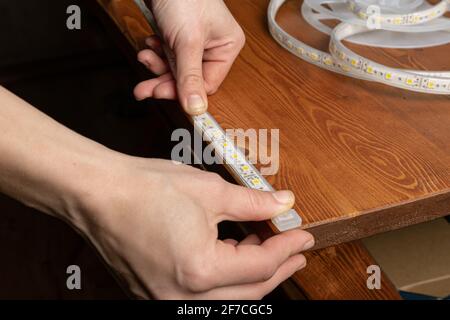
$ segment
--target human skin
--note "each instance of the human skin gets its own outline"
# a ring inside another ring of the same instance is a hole
[[[224,181],[220,176],[166,160],[133,157],[109,149],[66,128],[0,86],[0,191],[32,207],[66,222],[95,247],[122,283],[138,298],[181,299],[259,299],[271,291],[281,282],[306,265],[305,257],[300,253],[314,246],[313,237],[305,231],[293,230],[271,237],[263,242],[254,234],[239,242],[232,239],[218,240],[217,224],[222,221],[259,221],[268,219],[293,207],[294,196],[290,191],[264,192],[237,186]],[[186,53],[187,57],[177,57],[178,74],[174,79],[161,57],[162,53],[157,38],[148,39],[151,49],[139,55],[140,60],[161,77],[139,84],[135,91],[138,97],[141,89],[144,94],[140,98],[152,97],[173,99],[179,98],[186,111],[194,114],[199,111],[198,106],[191,109],[188,103],[190,94],[200,95],[205,103],[201,108],[206,109],[206,95],[217,89],[238,53],[243,43],[226,36],[220,37],[220,32],[209,24],[215,21],[232,23],[238,34],[240,29],[221,1],[213,0],[172,1],[192,4],[191,10],[202,8],[200,20],[210,25],[210,40],[201,42],[206,44],[204,57],[200,59],[195,48],[198,39],[186,41],[192,48],[192,54],[176,45],[187,34],[180,31],[167,38],[178,54]],[[154,1],[153,5],[158,21],[167,16],[177,16],[171,10],[179,9]],[[215,20],[208,16],[209,9],[214,13]],[[174,19],[182,25],[192,22]],[[171,29],[161,22],[163,30]]]
[[[0,191],[34,208],[65,221],[92,243],[117,276],[139,298],[179,299],[184,298],[249,299],[261,298],[296,271],[305,266],[305,258],[300,252],[313,246],[314,241],[310,234],[301,230],[294,230],[274,236],[263,242],[253,235],[238,243],[234,240],[218,240],[217,224],[221,221],[265,220],[292,207],[295,198],[290,191],[262,192],[230,184],[217,175],[166,160],[132,157],[109,149],[66,128],[0,86]]]
[[[149,48],[140,52],[137,59],[159,77],[139,83],[135,89],[135,96],[139,100],[151,97],[161,99],[178,99],[186,112],[192,115],[197,115],[205,112],[207,108],[207,96],[216,92],[228,73],[234,61],[244,45],[245,39],[244,33],[222,0],[155,0],[148,1],[165,42],[174,53],[176,62],[176,76],[172,74],[161,49],[161,39],[155,36],[146,40]]]

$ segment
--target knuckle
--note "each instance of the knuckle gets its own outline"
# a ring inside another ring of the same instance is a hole
[[[198,69],[191,69],[187,74],[183,76],[181,80],[181,84],[184,86],[193,87],[198,87],[203,85],[203,83],[202,70]]]
[[[265,267],[262,274],[263,281],[267,281],[271,279],[275,273],[277,269],[275,265],[271,264]]]
[[[204,256],[199,256],[197,257],[192,257],[180,266],[177,271],[177,281],[180,286],[186,289],[191,292],[201,292],[209,290],[213,287],[213,276],[214,274],[211,269]]]
[[[204,39],[202,31],[202,28],[199,26],[193,26],[193,31],[184,36],[184,38],[182,42],[184,46],[192,48],[198,47],[198,46],[203,44],[203,39]]]
[[[210,183],[212,184],[221,185],[224,181],[220,175],[216,173],[210,172],[209,172],[205,174],[204,179],[205,180]]]
[[[189,26],[189,33],[185,30],[181,31],[174,30],[167,35],[166,40],[170,45],[171,43],[176,53],[177,52],[195,51],[201,48],[203,48],[205,36],[201,25],[195,24]]]

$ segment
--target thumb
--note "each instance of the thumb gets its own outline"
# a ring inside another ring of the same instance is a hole
[[[287,190],[272,192],[266,192],[238,186],[230,184],[226,193],[228,196],[222,200],[224,202],[221,213],[224,217],[224,220],[241,221],[260,221],[270,219],[277,215],[287,211],[294,205],[295,197],[293,193]]]
[[[204,86],[203,72],[202,67],[204,48],[202,41],[187,40],[176,46],[175,50],[177,69],[177,76],[176,74],[178,95],[183,108],[189,115],[198,115],[207,111],[207,97]]]

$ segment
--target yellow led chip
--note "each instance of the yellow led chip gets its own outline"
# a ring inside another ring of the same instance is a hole
[[[249,170],[249,166],[245,165],[240,168],[244,171],[248,171]]]
[[[253,185],[257,185],[261,184],[261,183],[260,179],[256,178],[252,179],[251,181]]]
[[[390,73],[386,73],[385,77],[388,81],[389,80],[392,78],[392,74]]]
[[[333,63],[332,59],[328,57],[325,59],[324,58],[324,63],[327,65],[332,65]]]
[[[368,66],[366,70],[367,73],[372,74],[373,74],[374,71],[372,67],[370,66]]]
[[[431,81],[429,81],[427,85],[428,88],[433,89],[435,86],[435,82]]]
[[[413,79],[409,78],[406,80],[406,83],[409,85],[413,85],[414,82]]]

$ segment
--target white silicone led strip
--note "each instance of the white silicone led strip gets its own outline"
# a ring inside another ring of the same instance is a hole
[[[425,23],[433,20],[444,15],[448,11],[450,11],[450,2],[447,0],[443,0],[437,4],[427,9],[419,11],[406,14],[380,14],[377,18],[378,22],[382,24],[407,26]],[[363,6],[354,0],[347,0],[348,6],[351,11],[358,17],[364,20],[368,20],[367,7]]]
[[[450,95],[450,79],[447,72],[423,72],[412,70],[404,70],[388,67],[377,63],[358,55],[344,46],[341,40],[355,34],[368,31],[366,27],[354,26],[346,23],[342,23],[333,30],[330,39],[330,51],[335,58],[341,63],[346,65],[351,68],[351,72],[366,75],[370,75],[370,79],[389,85],[401,88],[420,92]]]
[[[277,42],[286,49],[295,55],[308,62],[325,69],[357,78],[366,80],[375,81],[399,88],[426,93],[450,95],[450,81],[449,72],[445,71],[427,71],[405,70],[387,67],[360,56],[348,49],[342,44],[342,40],[352,35],[370,31],[370,29],[364,26],[342,22],[333,30],[330,36],[330,53],[313,48],[293,37],[284,31],[275,20],[277,12],[285,0],[271,0],[268,9],[268,21],[270,33]]]
[[[442,16],[445,12],[437,14],[437,11],[431,10],[433,11],[428,12],[429,9],[433,9],[436,7],[429,5],[428,9],[413,11],[407,14],[396,14],[390,15],[379,11],[379,17],[383,17],[390,20],[390,24],[379,20],[381,28],[385,30],[407,32],[415,33],[420,32],[427,32],[445,30],[450,31],[450,19]],[[303,0],[304,4],[321,14],[346,22],[353,24],[366,26],[369,16],[366,12],[355,9],[356,12],[350,10],[350,0]],[[348,12],[344,14],[342,11],[337,12],[328,7],[324,6],[325,4],[336,5],[338,4],[347,6]],[[427,17],[427,21],[416,22],[414,17],[417,16],[424,18]],[[442,8],[443,4],[441,1],[437,8]],[[443,1],[448,4],[449,0]],[[391,20],[394,16],[396,20]]]
[[[246,157],[226,134],[219,124],[215,120],[208,112],[201,115],[192,117],[195,130],[199,133],[203,135],[204,139],[212,145],[215,151],[215,155],[225,163],[227,168],[235,178],[237,178],[241,184],[250,188],[265,191],[274,191],[273,188],[253,165],[247,161]],[[280,232],[300,227],[302,222],[301,218],[294,209],[290,210],[273,218],[272,222]]]
[[[191,117],[194,128],[203,138],[213,146],[217,158],[223,161],[226,167],[234,177],[238,179],[241,184],[247,187],[263,191],[274,191],[274,189],[253,165],[247,161],[245,156],[227,136],[224,131],[210,113],[207,112],[201,115]],[[293,208],[271,219],[275,227],[281,232],[300,227],[302,223],[300,216]],[[146,18],[155,33],[159,34],[158,28],[152,14],[145,4],[143,0],[134,0]],[[170,66],[174,72],[175,67],[173,58],[173,53],[164,45],[164,51],[169,58]]]

